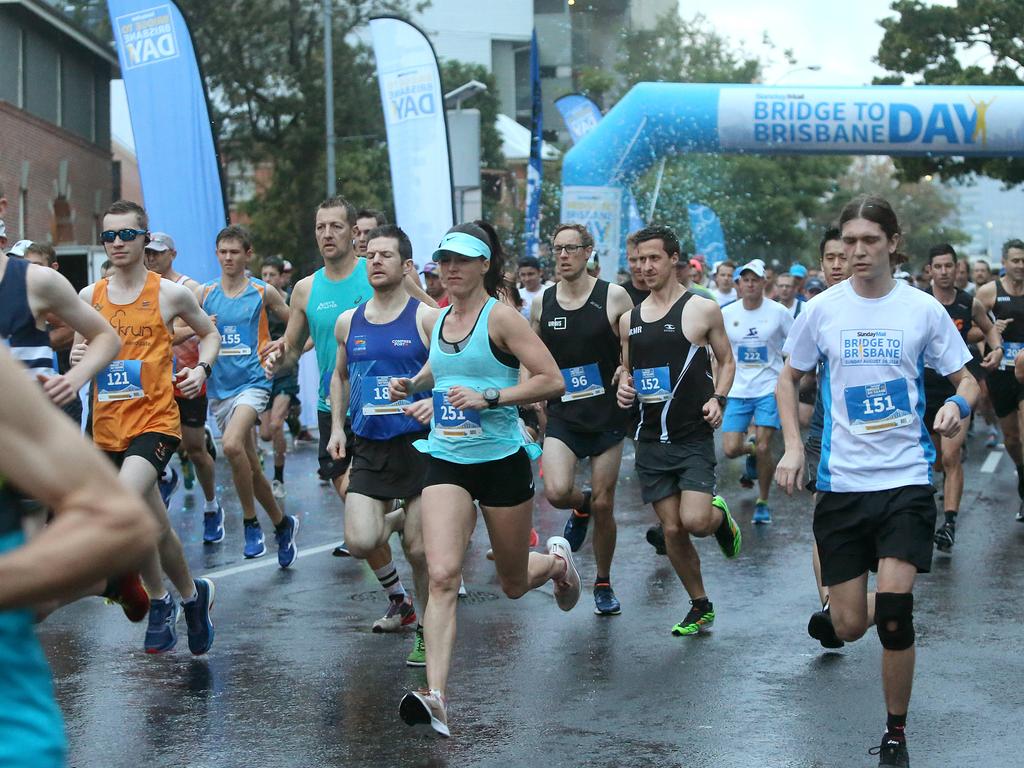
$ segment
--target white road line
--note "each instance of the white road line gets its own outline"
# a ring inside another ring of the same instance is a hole
[[[254,561],[245,563],[237,566],[229,567],[203,574],[204,577],[215,578],[221,578],[266,567],[279,567],[276,556],[272,556],[268,548],[267,555]],[[337,542],[309,548],[300,548],[297,554],[296,559],[309,555],[317,554],[332,550],[337,546]]]
[[[999,463],[1002,453],[999,451],[991,451],[980,468],[980,472],[990,474],[994,473]]]

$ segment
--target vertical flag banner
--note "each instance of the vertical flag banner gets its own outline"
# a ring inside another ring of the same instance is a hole
[[[618,253],[621,233],[620,226],[620,215],[624,190],[619,187],[578,186],[564,188],[562,203],[562,221],[579,223],[586,227],[594,239],[594,251],[603,265],[616,263],[611,256]]]
[[[169,232],[177,245],[176,269],[201,282],[219,274],[215,253],[215,236],[226,222],[224,190],[210,119],[206,92],[187,25],[175,2],[155,3],[151,0],[108,0],[109,12],[127,96],[142,187],[151,230]]]
[[[526,255],[535,258],[539,255],[540,211],[542,174],[542,139],[543,116],[541,86],[539,72],[539,60],[536,30],[532,33],[530,67],[532,105],[532,124],[530,157],[527,169],[527,190],[525,232]]]
[[[412,241],[415,263],[420,266],[429,259],[441,238],[454,222],[454,208],[448,136],[439,69],[433,47],[422,31],[408,21],[392,17],[371,18],[370,24],[385,122],[396,220]]]
[[[704,204],[692,204],[687,205],[691,228],[696,251],[704,256],[709,267],[727,259],[723,229],[717,214],[709,207]]]
[[[576,93],[570,93],[556,99],[554,103],[561,115],[572,140],[574,144],[596,127],[602,118],[602,113],[596,104],[586,96]]]

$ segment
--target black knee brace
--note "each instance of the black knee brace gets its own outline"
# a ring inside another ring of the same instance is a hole
[[[875,622],[878,635],[883,648],[895,651],[906,650],[914,644],[915,634],[913,623],[913,594],[907,594],[878,592],[875,598]]]

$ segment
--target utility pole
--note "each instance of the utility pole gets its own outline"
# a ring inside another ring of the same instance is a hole
[[[332,0],[323,0],[324,34],[325,118],[326,146],[326,192],[328,197],[336,196],[336,167],[335,146],[336,142],[334,120],[333,53],[332,30]]]

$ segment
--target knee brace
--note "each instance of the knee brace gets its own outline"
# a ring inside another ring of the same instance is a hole
[[[915,634],[913,624],[913,594],[887,593],[878,592],[875,598],[875,622],[878,635],[883,648],[895,651],[906,650],[914,644]]]

